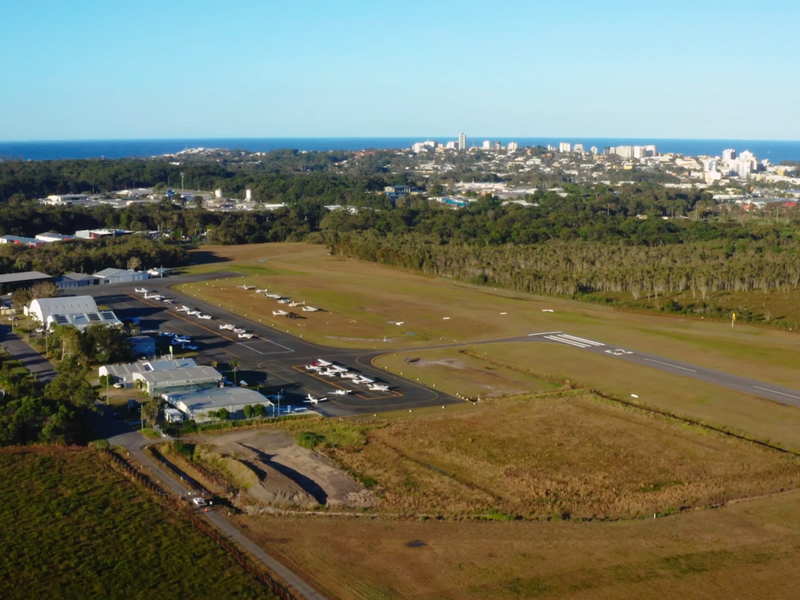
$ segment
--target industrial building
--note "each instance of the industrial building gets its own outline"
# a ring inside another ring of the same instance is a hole
[[[30,271],[26,272],[4,274],[0,275],[0,292],[7,293],[22,287],[29,287],[35,284],[52,280],[52,276],[36,271]]]
[[[182,392],[192,392],[212,387],[218,387],[222,382],[224,377],[215,369],[208,366],[197,366],[176,369],[134,373],[132,378],[136,382],[141,381],[144,389],[149,395],[154,396],[164,394]]]
[[[35,247],[39,246],[44,245],[45,242],[34,238],[23,237],[10,235],[4,235],[0,237],[0,244],[12,244],[24,246],[29,247]]]
[[[99,324],[111,326],[122,326],[121,322],[112,311],[99,311],[93,296],[72,296],[70,297],[42,298],[33,300],[24,310],[25,315],[30,317],[49,328],[55,325],[70,325],[82,330],[92,324]]]
[[[143,361],[128,364],[108,365],[101,366],[99,370],[99,376],[110,376],[113,383],[121,383],[127,387],[134,384],[134,374],[197,367],[196,360],[189,358],[183,359],[170,359]]]
[[[99,280],[101,284],[124,283],[147,280],[149,276],[147,272],[114,268],[106,268],[92,275]]]
[[[70,273],[59,277],[55,278],[55,284],[60,289],[71,289],[93,285],[97,285],[101,282],[99,278],[91,275],[80,273]]]
[[[169,405],[179,410],[189,419],[199,422],[210,420],[206,415],[211,411],[216,411],[222,408],[227,410],[232,418],[243,418],[243,408],[248,405],[254,406],[258,404],[268,406],[272,404],[266,397],[255,391],[245,388],[232,386],[234,387],[213,388],[189,393],[173,393],[165,394],[164,397]]]

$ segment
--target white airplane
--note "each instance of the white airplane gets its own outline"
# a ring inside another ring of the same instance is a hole
[[[287,298],[283,298],[277,301],[280,304],[290,304],[290,300]]]
[[[303,306],[302,310],[305,312],[316,312],[320,310],[320,309],[314,307],[308,306]]]
[[[230,324],[220,324],[219,327],[220,330],[232,330],[236,327],[234,325]]]
[[[185,305],[183,305],[175,310],[178,312],[186,312],[193,309]]]
[[[322,366],[325,367],[329,367],[333,365],[331,362],[320,359],[319,358],[316,362],[317,364]]]
[[[273,315],[276,316],[286,316],[289,314],[285,311],[281,310],[275,310],[277,311],[273,311]]]
[[[233,328],[232,330],[234,334],[235,333],[239,334],[246,333],[246,330],[242,328]]]
[[[241,333],[237,336],[241,339],[250,339],[254,337],[254,334],[252,333]]]
[[[266,297],[269,298],[274,299],[278,299],[282,298],[282,296],[278,294],[274,294],[266,294]]]
[[[255,291],[260,294],[264,294],[268,293],[268,289],[256,289]]]
[[[362,375],[355,379],[354,380],[355,383],[360,384],[372,384],[376,382],[372,379],[365,377]]]
[[[308,371],[319,371],[323,368],[320,366],[315,364],[311,364],[309,365],[305,365],[305,369]]]
[[[255,289],[255,286],[241,285],[240,286],[236,286],[238,290],[239,289],[248,290]]]
[[[164,303],[169,304],[173,304],[174,302],[174,301],[168,298],[163,298],[161,301]]]
[[[212,319],[211,315],[205,314],[200,314],[199,316],[198,314],[198,319],[208,320]]]
[[[155,293],[150,293],[148,292],[144,294],[144,298],[147,299],[157,299],[162,297],[159,294]]]
[[[137,293],[141,293],[143,294],[148,293],[148,290],[144,288],[135,288],[135,292]]]
[[[379,384],[372,384],[367,387],[371,391],[389,391],[389,387],[387,385]]]
[[[404,321],[399,321],[401,322],[396,322],[395,325],[400,326],[402,326],[404,323]]]
[[[190,310],[185,313],[188,315],[194,316],[198,316],[203,313],[200,312],[202,311],[197,310]]]
[[[356,379],[361,377],[358,373],[350,372],[346,372],[341,374],[342,379],[343,378],[350,379]]]
[[[327,401],[327,398],[323,397],[317,398],[313,397],[310,393],[309,395],[308,393],[307,398],[304,402],[313,404],[317,404],[321,402]]]
[[[340,396],[349,395],[352,391],[353,390],[338,389],[334,391],[333,390],[332,394]]]
[[[336,370],[335,371],[341,374],[349,372],[347,368],[339,365],[333,365],[329,368],[332,370]]]
[[[301,302],[293,301],[295,302],[290,302],[289,305],[290,307],[294,307],[301,306],[305,304],[305,301]]]
[[[328,369],[328,370],[319,372],[321,375],[329,377],[335,377],[339,375],[339,371],[332,369]]]

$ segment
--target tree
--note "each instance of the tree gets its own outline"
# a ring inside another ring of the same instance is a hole
[[[53,298],[58,296],[60,291],[52,281],[45,281],[33,285],[30,289],[31,296],[35,299],[44,298]]]
[[[230,415],[228,410],[224,408],[220,408],[220,409],[216,411],[216,416],[220,421],[224,421],[228,419]]]
[[[87,381],[88,370],[76,356],[72,355],[63,360],[58,367],[56,377],[45,387],[44,394],[47,399],[62,402],[68,402],[80,408],[94,409],[96,403],[99,397],[95,389]]]
[[[18,289],[13,292],[12,297],[12,301],[15,311],[20,311],[26,306],[30,303],[33,298],[30,289]]]
[[[253,417],[254,413],[254,407],[251,405],[245,405],[243,409],[243,411],[245,418],[249,419]]]
[[[143,421],[151,426],[157,422],[160,413],[161,403],[159,399],[155,398],[151,398],[149,401],[142,405],[141,412]]]
[[[229,363],[230,368],[234,371],[234,384],[238,386],[237,374],[237,370],[240,364],[238,360],[238,359],[233,358]]]
[[[266,416],[266,408],[263,404],[258,404],[253,407],[253,415],[257,418],[263,417]]]

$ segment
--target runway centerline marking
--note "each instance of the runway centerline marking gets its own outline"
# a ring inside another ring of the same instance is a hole
[[[672,364],[648,358],[644,358],[645,361],[651,362],[678,369],[679,369],[695,373],[697,373],[697,371],[693,369],[688,368]]]
[[[785,396],[800,400],[800,396],[798,396],[770,389],[757,386],[753,386],[755,390],[756,389]]]

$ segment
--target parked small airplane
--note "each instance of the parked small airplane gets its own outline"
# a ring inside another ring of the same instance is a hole
[[[275,310],[277,311],[273,311],[273,315],[276,316],[286,316],[289,314],[285,311],[281,310]]]
[[[237,289],[250,290],[255,289],[255,286],[241,285],[242,286],[237,286],[236,285]]]
[[[212,319],[211,315],[205,314],[199,314],[198,316],[197,314],[198,319],[208,320]]]
[[[388,385],[378,384],[371,384],[367,387],[371,391],[389,391],[389,387]]]
[[[333,363],[326,361],[322,359],[319,359],[315,362],[319,365],[325,367],[329,367],[333,365]]]
[[[305,312],[316,312],[320,310],[320,309],[310,306],[303,306],[302,310]]]
[[[183,305],[175,310],[178,312],[186,312],[193,309],[185,305]]]
[[[335,377],[339,375],[339,371],[332,369],[328,369],[324,371],[320,371],[320,374],[324,376],[331,377]]]
[[[277,301],[280,304],[290,304],[290,299],[287,298],[283,298]]]
[[[229,324],[220,324],[219,327],[220,330],[233,330],[235,327],[235,325]]]
[[[199,348],[195,345],[189,344],[183,344],[182,343],[181,348],[194,351],[198,349]]]
[[[301,302],[295,301],[294,302],[290,302],[289,305],[291,307],[295,307],[305,305],[305,301]]]
[[[148,290],[144,288],[135,288],[135,292],[137,293],[141,293],[143,294],[148,293]]]
[[[309,395],[308,393],[307,398],[304,402],[313,404],[317,404],[321,402],[327,401],[327,398],[323,397],[317,398],[313,397],[310,393]]]
[[[252,333],[241,333],[237,336],[241,339],[250,339],[254,337],[254,334]]]
[[[246,333],[246,330],[242,328],[233,328],[232,330],[234,334],[235,333],[239,334]]]
[[[313,371],[317,372],[322,370],[323,367],[320,366],[315,363],[313,363],[309,365],[305,365],[305,369],[308,371]]]
[[[264,294],[268,293],[268,289],[256,289],[255,291],[260,294]]]
[[[190,310],[185,313],[188,315],[195,316],[199,316],[201,313],[202,315],[201,311],[194,309],[196,310]]]
[[[356,380],[354,379],[360,378],[360,375],[358,373],[350,372],[346,372],[341,374],[342,379],[343,378],[350,379]]]
[[[154,292],[152,293],[148,292],[144,294],[144,298],[147,299],[157,299],[163,297],[159,294]]]
[[[333,390],[332,394],[340,396],[342,396],[350,394],[353,391],[349,390],[342,389],[338,389],[334,391]]]
[[[278,299],[282,298],[282,296],[278,294],[274,294],[266,294],[266,297],[269,298],[274,299]]]

